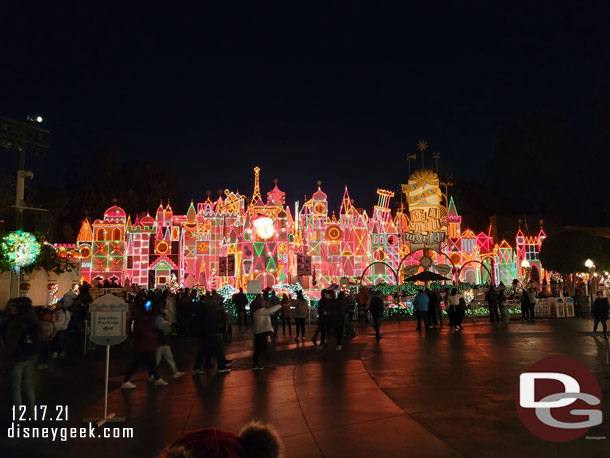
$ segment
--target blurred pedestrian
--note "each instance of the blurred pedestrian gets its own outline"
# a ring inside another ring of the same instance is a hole
[[[55,335],[53,341],[53,347],[52,358],[65,358],[67,330],[70,322],[70,312],[65,307],[64,303],[61,299],[57,304],[54,313],[54,321]]]
[[[254,337],[253,370],[261,370],[265,368],[260,363],[260,358],[261,354],[266,352],[267,345],[271,340],[271,336],[273,329],[270,316],[282,309],[280,304],[274,305],[268,304],[262,295],[257,295],[251,306],[251,310],[253,323],[252,329]]]
[[[302,291],[298,290],[296,294],[296,299],[293,304],[295,308],[294,313],[296,332],[295,342],[299,340],[299,334],[301,337],[301,341],[304,342],[305,340],[305,321],[308,315],[309,309],[307,302],[304,297]]]
[[[158,368],[162,359],[166,361],[170,367],[173,377],[177,378],[185,374],[182,372],[177,370],[173,354],[170,344],[171,322],[168,318],[167,309],[162,308],[159,313],[155,318],[155,326],[158,336],[158,345],[155,350],[155,365],[158,370]],[[151,377],[155,378],[151,373]],[[155,381],[151,379],[150,381]]]
[[[607,335],[607,325],[606,320],[608,320],[609,308],[609,302],[607,297],[603,297],[603,291],[598,291],[596,300],[595,300],[593,305],[592,312],[594,319],[594,326],[593,333],[597,332],[597,326],[601,323],[603,330],[603,336],[606,337]]]
[[[380,331],[381,321],[383,316],[384,306],[384,301],[381,295],[381,291],[377,290],[374,295],[371,299],[370,304],[370,309],[374,328],[377,340],[381,339]]]
[[[26,296],[9,300],[6,307],[10,312],[7,321],[3,323],[2,334],[4,345],[3,357],[8,363],[9,384],[11,388],[13,405],[17,406],[26,405],[29,415],[33,414],[36,402],[34,379],[34,372],[35,362],[40,350],[42,331],[39,319],[32,306],[31,300]],[[25,398],[25,404],[22,399]]]
[[[291,309],[292,305],[292,301],[285,292],[281,301],[281,312],[282,326],[283,336],[286,336],[286,325],[288,326],[289,336],[291,336],[291,317],[292,313]]]
[[[246,309],[247,304],[248,306],[248,300],[246,295],[243,291],[243,288],[239,288],[239,291],[232,296],[232,300],[237,314],[238,323],[238,327],[241,328],[243,322],[246,327],[248,324],[248,319]]]
[[[430,301],[426,291],[422,290],[419,290],[413,301],[416,314],[417,318],[417,325],[416,330],[421,330],[421,322],[423,321],[426,329],[430,328],[428,314],[429,303]]]
[[[368,316],[369,298],[368,289],[364,286],[360,286],[357,298],[359,313],[360,314],[364,315],[365,320],[368,324]]]
[[[325,347],[326,343],[327,322],[328,308],[332,299],[333,294],[332,291],[326,290],[322,290],[320,299],[318,303],[318,325],[315,331],[312,339],[313,343],[316,348],[321,348]],[[317,345],[317,339],[319,334],[321,334],[320,345]]]
[[[55,331],[53,318],[53,314],[50,310],[46,308],[42,310],[40,317],[41,333],[40,353],[39,356],[37,370],[44,370],[48,369],[48,359],[51,351],[53,338]]]

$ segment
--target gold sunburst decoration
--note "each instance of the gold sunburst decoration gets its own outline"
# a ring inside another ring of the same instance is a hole
[[[417,144],[417,148],[420,152],[424,152],[428,147],[428,142],[423,140],[420,140]]]

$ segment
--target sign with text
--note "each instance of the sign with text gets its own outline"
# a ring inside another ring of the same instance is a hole
[[[432,232],[425,234],[423,233],[407,232],[403,234],[403,242],[409,242],[410,244],[411,251],[415,251],[415,250],[424,248],[440,250],[440,247],[446,236],[445,232]]]
[[[92,342],[99,345],[114,345],[119,344],[126,340],[126,324],[127,306],[122,299],[112,294],[107,294],[96,299],[90,304],[91,320],[91,332],[89,337]]]

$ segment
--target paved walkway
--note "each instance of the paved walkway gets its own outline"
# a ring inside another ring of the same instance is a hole
[[[41,441],[8,442],[3,438],[0,446],[11,451],[5,456],[90,457],[151,457],[168,442],[188,430],[211,426],[237,431],[250,419],[260,419],[274,424],[284,439],[288,457],[447,457],[609,456],[610,452],[610,433],[608,420],[588,433],[593,436],[607,436],[607,440],[594,441],[583,438],[566,444],[553,444],[537,439],[521,424],[514,407],[519,374],[535,361],[551,355],[565,355],[577,358],[594,371],[606,396],[603,403],[604,417],[610,420],[610,365],[606,364],[606,341],[590,335],[591,320],[545,320],[534,323],[513,322],[507,331],[486,323],[468,324],[461,334],[446,328],[417,332],[412,322],[384,323],[382,341],[376,341],[371,330],[365,328],[339,352],[333,349],[317,350],[308,343],[304,344],[281,338],[273,355],[276,365],[261,372],[250,371],[250,340],[237,338],[226,351],[238,358],[231,374],[217,375],[214,370],[198,377],[190,373],[164,387],[155,387],[145,382],[145,373],[139,373],[134,380],[138,388],[127,393],[118,389],[121,379],[117,368],[111,378],[110,411],[127,418],[126,426],[134,427],[135,439],[90,439],[50,445]],[[73,414],[71,423],[78,426],[80,417],[98,416],[102,411],[102,402],[82,402],[83,408]],[[70,405],[79,403],[67,380],[63,399]],[[99,385],[99,380],[90,380],[91,385]]]

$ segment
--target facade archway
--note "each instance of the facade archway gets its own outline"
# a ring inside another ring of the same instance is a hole
[[[460,276],[463,270],[467,265],[472,264],[478,264],[484,267],[488,274],[489,278],[491,278],[494,283],[495,281],[494,276],[487,265],[480,261],[474,260],[469,260],[461,266],[457,273],[456,277],[458,282],[460,281]]]
[[[367,272],[373,265],[378,264],[382,264],[386,266],[392,273],[393,274],[396,281],[396,286],[400,285],[398,276],[395,270],[387,263],[383,261],[376,261],[371,263],[363,270],[363,272],[360,277],[359,284],[362,285],[362,282]]]

